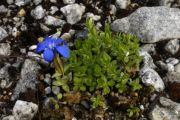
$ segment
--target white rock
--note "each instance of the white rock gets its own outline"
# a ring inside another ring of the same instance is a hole
[[[0,46],[0,55],[7,56],[9,56],[11,53],[11,49],[10,51],[11,47],[8,43],[1,43]]]
[[[18,6],[22,6],[26,5],[32,1],[30,0],[15,0],[15,4]]]
[[[175,58],[169,58],[166,60],[166,64],[167,63],[174,65],[178,64],[179,62],[179,60]]]
[[[42,9],[44,8],[40,5],[38,6],[33,10],[31,12],[31,16],[36,19],[42,19],[45,15],[45,9]]]
[[[74,24],[80,21],[84,12],[85,12],[85,6],[77,4],[69,4],[71,5],[67,5],[63,7],[60,9],[64,16],[66,16],[67,22],[70,24]]]
[[[152,86],[156,89],[155,90],[159,92],[164,90],[165,86],[163,81],[156,71],[152,69],[147,67],[144,67],[140,69],[140,76],[142,80],[143,83],[148,86]]]
[[[88,12],[87,14],[86,12],[86,16],[91,18],[95,21],[99,21],[101,18],[102,17],[98,15],[94,15],[93,13]]]
[[[155,50],[156,44],[145,44],[140,47],[141,51],[145,51],[149,53],[150,54],[151,54],[155,55],[156,53],[156,48]]]
[[[111,4],[110,7],[110,13],[111,15],[115,15],[117,11],[117,10],[115,6],[116,5]]]
[[[50,0],[51,3],[57,3],[57,0]]]
[[[169,72],[173,72],[174,70],[174,65],[169,63],[167,63],[167,64],[162,61],[158,61],[157,64],[164,70],[168,71]]]
[[[2,119],[3,120],[16,120],[14,116],[12,115],[8,116],[7,116]]]
[[[71,4],[75,3],[75,0],[63,0],[63,3],[66,4]]]
[[[175,64],[175,72],[176,72],[180,73],[180,64],[179,62],[176,66]]]
[[[37,45],[33,45],[29,47],[29,50],[35,50],[37,47]]]
[[[41,0],[33,0],[34,4],[37,5],[41,3],[43,1]]]
[[[153,108],[149,115],[150,119],[151,120],[179,120],[180,116],[180,104],[173,101],[164,97],[160,97],[160,102],[161,106],[157,105]]]
[[[5,1],[9,4],[13,4],[14,0],[7,0]]]
[[[45,24],[48,25],[59,26],[63,26],[65,23],[65,21],[58,18],[56,18],[52,16],[46,16],[45,19]]]
[[[59,9],[55,6],[51,6],[50,10],[50,14],[52,14],[52,15],[56,13]]]
[[[0,5],[0,13],[6,13],[8,10],[4,5]]]
[[[13,114],[16,120],[32,120],[33,116],[34,117],[38,110],[38,106],[35,104],[31,102],[21,101],[22,100],[17,100],[13,108]]]
[[[156,65],[155,65],[151,56],[148,52],[144,51],[140,51],[140,56],[143,56],[143,66],[145,67],[149,67],[153,69],[156,68]]]
[[[173,39],[175,40],[171,40],[166,44],[165,49],[167,51],[173,55],[177,53],[180,47],[180,43],[178,39]]]
[[[130,0],[116,0],[115,4],[118,9],[126,9],[131,2]]]
[[[7,30],[4,30],[1,26],[0,28],[0,41],[7,37],[8,35],[6,31]]]

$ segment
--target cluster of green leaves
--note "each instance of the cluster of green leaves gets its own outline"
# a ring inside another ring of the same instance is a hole
[[[66,92],[72,91],[88,91],[90,92],[101,91],[99,94],[91,98],[92,103],[92,107],[95,108],[99,106],[104,106],[104,100],[103,95],[109,94],[111,90],[116,90],[121,93],[122,93],[131,88],[131,90],[140,90],[141,86],[138,78],[133,78],[133,76],[139,69],[139,64],[141,60],[139,53],[139,48],[138,39],[135,35],[120,33],[112,35],[109,24],[106,24],[104,32],[96,28],[92,20],[93,19],[87,19],[86,24],[88,31],[89,31],[86,40],[76,39],[74,43],[73,49],[71,49],[71,54],[69,59],[67,60],[63,70],[63,74],[55,73],[53,77],[56,78],[52,85],[60,86],[62,90]],[[60,93],[58,98],[61,99],[63,95]]]
[[[133,81],[130,77],[130,72],[137,71],[141,58],[139,54],[139,49],[138,38],[134,36],[129,34],[125,34],[121,33],[114,35],[111,34],[109,24],[106,24],[104,32],[96,29],[96,28],[92,20],[93,19],[89,19],[85,22],[89,32],[88,37],[84,40],[76,39],[74,45],[75,49],[71,51],[71,55],[69,61],[71,65],[71,69],[73,72],[73,90],[90,91],[98,90],[102,90],[103,96],[111,92],[109,91],[115,87],[121,93],[127,90],[128,86],[132,86],[134,90],[141,88],[140,83],[139,85],[139,80]]]

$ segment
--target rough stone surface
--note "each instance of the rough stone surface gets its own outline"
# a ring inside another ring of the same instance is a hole
[[[141,51],[145,51],[149,53],[150,54],[154,54],[152,55],[156,54],[156,48],[155,50],[156,44],[145,44],[140,47]]]
[[[40,5],[38,6],[33,10],[31,12],[31,16],[35,18],[36,19],[42,19],[45,15],[45,9],[42,9],[44,8]]]
[[[0,5],[0,13],[6,13],[8,10],[4,5]]]
[[[1,41],[8,36],[8,35],[6,31],[7,30],[4,30],[1,26],[0,29],[0,41]]]
[[[13,4],[14,0],[7,0],[5,1],[9,4]]]
[[[94,15],[93,13],[88,12],[87,14],[86,12],[86,16],[91,18],[95,21],[99,21],[101,18],[102,17],[98,15]]]
[[[159,0],[159,5],[162,6],[175,7],[180,5],[180,0]]]
[[[157,63],[162,69],[167,71],[170,72],[174,71],[174,65],[169,63],[167,63],[167,64],[162,61],[157,61]]]
[[[38,71],[40,68],[40,67],[36,62],[29,59],[26,59],[21,70],[20,79],[17,84],[14,91],[13,96],[12,95],[11,100],[13,100],[17,99],[20,93],[22,93],[26,92],[28,88],[34,90],[36,90],[36,84],[38,83],[37,78]]]
[[[80,21],[84,12],[85,12],[85,6],[77,4],[69,4],[71,5],[67,5],[63,7],[60,9],[61,11],[64,15],[65,17],[66,15],[67,22],[70,24],[74,24]]]
[[[41,3],[43,1],[41,0],[33,0],[34,4],[37,5]]]
[[[180,74],[177,72],[168,72],[166,76],[166,80],[167,78],[168,82],[173,83],[178,83],[179,85],[180,81]]]
[[[9,56],[11,53],[11,48],[9,44],[7,43],[0,43],[0,55],[5,56]]]
[[[173,39],[175,40],[171,40],[166,44],[165,49],[167,51],[173,55],[177,53],[180,47],[180,41],[177,39]]]
[[[30,0],[15,0],[15,4],[18,6],[22,6],[26,5],[32,1]]]
[[[32,120],[33,116],[34,117],[38,110],[38,106],[35,104],[31,102],[21,101],[22,100],[17,100],[13,108],[13,114],[16,120]]]
[[[155,65],[151,56],[148,52],[144,51],[140,51],[140,55],[143,56],[143,66],[145,67],[149,67],[153,69],[156,68],[156,65]]]
[[[156,71],[148,67],[144,67],[140,69],[140,76],[142,80],[143,83],[148,86],[152,86],[156,89],[155,90],[159,92],[164,90],[165,86],[164,83],[161,78]]]
[[[130,0],[116,0],[115,3],[116,7],[119,9],[126,9],[131,2]]]
[[[176,8],[160,7],[142,7],[140,8],[127,17],[120,19],[115,20],[111,25],[111,30],[119,32],[119,31],[123,32],[130,33],[137,35],[141,40],[141,42],[148,43],[153,43],[164,40],[169,39],[176,39],[180,38],[180,20],[179,22],[180,16],[180,10]]]
[[[66,4],[71,4],[75,3],[75,0],[63,0],[63,3]]]
[[[180,104],[173,101],[169,99],[164,97],[160,97],[160,102],[161,106],[157,105],[156,105],[150,113],[149,118],[150,116],[150,120],[179,120],[180,116]]]
[[[179,73],[180,75],[180,64],[179,62],[176,66],[175,64],[175,72]]]
[[[167,59],[166,62],[167,63],[174,65],[178,64],[179,62],[179,60],[175,58],[171,58],[171,57]]]
[[[56,18],[52,16],[48,16],[46,17],[45,18],[45,23],[46,25],[59,26],[63,26],[65,23],[66,22],[58,18]]]

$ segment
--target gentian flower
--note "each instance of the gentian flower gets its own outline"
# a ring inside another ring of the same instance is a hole
[[[38,43],[37,47],[36,52],[39,52],[37,53],[44,51],[43,53],[43,57],[46,61],[51,62],[52,62],[53,59],[56,53],[58,53],[64,57],[64,58],[68,58],[70,53],[70,51],[67,45],[66,41],[65,41],[60,38],[56,38],[52,36],[48,37],[46,37],[43,42]]]

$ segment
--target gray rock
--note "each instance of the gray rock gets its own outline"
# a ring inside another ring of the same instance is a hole
[[[50,74],[46,74],[45,77],[44,82],[48,84],[49,85],[51,85],[51,75]]]
[[[77,31],[75,36],[77,36],[75,37],[79,39],[83,39],[87,38],[88,32],[88,30],[86,29],[82,30]]]
[[[37,5],[41,3],[43,1],[41,0],[33,0],[34,4]]]
[[[12,82],[8,81],[10,80],[10,76],[8,70],[10,66],[10,64],[6,64],[5,66],[0,69],[0,87],[3,88],[1,89],[8,88],[12,85]]]
[[[51,92],[51,87],[46,87],[45,90],[45,94],[50,94]]]
[[[179,62],[179,60],[175,58],[169,58],[166,60],[166,64],[167,63],[174,65],[178,64]]]
[[[64,16],[66,16],[67,22],[70,24],[74,24],[80,21],[84,12],[85,12],[85,6],[77,4],[69,4],[71,5],[67,5],[63,7],[60,9]]]
[[[54,14],[59,10],[58,7],[54,6],[51,6],[50,10],[50,14],[54,15],[52,14]]]
[[[0,13],[7,13],[8,9],[3,5],[0,5]]]
[[[166,44],[165,49],[167,51],[173,55],[177,53],[180,47],[180,41],[177,39],[173,39],[175,40],[171,40]]]
[[[168,71],[169,72],[173,72],[174,70],[174,65],[169,63],[167,63],[167,64],[162,61],[157,61],[157,64],[164,70]]]
[[[48,31],[52,30],[45,25],[41,23],[40,24],[41,29],[45,32],[50,32]]]
[[[162,6],[166,6],[171,7],[172,5],[173,3],[174,5],[175,0],[159,0],[159,5]]]
[[[37,77],[38,71],[40,68],[40,67],[36,62],[29,59],[26,59],[23,65],[21,70],[20,79],[16,85],[15,90],[14,88],[14,92],[11,98],[11,100],[13,100],[17,99],[20,93],[24,93],[26,92],[28,88],[34,90],[36,90],[36,85],[38,82]]]
[[[129,0],[116,0],[115,3],[116,7],[119,9],[127,9],[128,5],[130,5],[131,1]]]
[[[150,54],[151,54],[155,55],[156,53],[156,48],[155,50],[156,44],[145,44],[140,47],[141,51],[145,51],[149,53]]]
[[[180,63],[176,64],[178,65],[175,65],[175,72],[180,73]]]
[[[154,69],[156,68],[156,65],[155,65],[151,56],[148,52],[144,51],[140,51],[140,55],[143,56],[143,65],[144,67],[148,67]]]
[[[5,1],[9,4],[13,4],[14,2],[14,0],[7,0]]]
[[[63,3],[66,4],[71,4],[75,3],[75,0],[63,0]]]
[[[121,31],[121,32],[130,33],[137,35],[141,40],[141,42],[148,43],[153,43],[164,40],[171,39],[176,39],[180,38],[180,20],[179,22],[180,16],[180,10],[176,8],[160,7],[141,7],[133,13],[127,17],[120,19],[115,20],[111,25],[111,29],[118,32]]]
[[[108,12],[112,15],[116,15],[117,10],[115,6],[116,5],[111,4],[110,7],[110,11]]]
[[[32,59],[38,62],[39,63],[44,65],[47,66],[50,64],[42,58],[39,54],[32,52],[28,52],[27,56]]]
[[[7,43],[0,43],[0,55],[5,56],[9,56],[11,53],[11,46]]]
[[[57,0],[50,0],[51,3],[57,3]]]
[[[59,26],[63,26],[65,23],[65,21],[55,17],[51,16],[46,16],[45,19],[45,23],[46,25]]]
[[[88,12],[87,14],[86,12],[86,17],[90,17],[91,18],[95,21],[99,21],[101,18],[102,17],[98,15],[94,15],[93,13]]]
[[[8,36],[8,35],[6,31],[7,30],[4,30],[1,26],[0,29],[0,41],[1,41]]]
[[[156,89],[155,90],[159,92],[164,90],[165,86],[163,81],[156,71],[148,67],[144,67],[140,69],[140,76],[142,80],[143,83],[148,86],[152,86]]]
[[[159,0],[159,5],[162,6],[172,7],[176,7],[180,5],[180,0]]]
[[[173,101],[164,97],[160,97],[160,102],[161,106],[157,105],[153,108],[149,115],[150,119],[151,120],[179,120],[180,116],[180,104]]]
[[[169,72],[165,75],[167,76],[164,78],[167,82],[174,83],[178,83],[179,85],[180,81],[180,74],[177,72]]]
[[[16,120],[14,116],[12,115],[4,117],[3,116],[2,120]]]
[[[32,1],[30,0],[15,0],[15,4],[18,6],[23,6],[28,4]]]
[[[42,19],[45,15],[45,9],[42,9],[44,8],[40,5],[38,6],[34,9],[31,11],[31,16],[36,19]]]
[[[17,100],[13,108],[13,116],[14,116],[16,120],[32,120],[36,113],[37,113],[38,109],[38,105],[35,104],[31,102],[21,101],[22,100]]]

